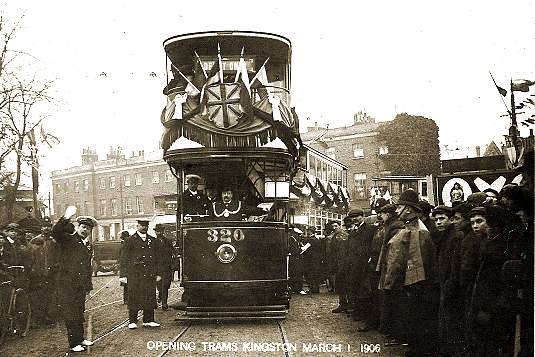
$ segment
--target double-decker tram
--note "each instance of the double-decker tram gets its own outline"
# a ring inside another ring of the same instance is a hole
[[[230,31],[194,33],[171,37],[164,41],[169,77],[164,93],[167,97],[167,104],[160,117],[165,130],[161,140],[164,158],[177,179],[177,239],[181,247],[181,283],[184,288],[182,300],[185,305],[184,319],[285,318],[289,307],[288,280],[288,230],[290,185],[298,166],[301,144],[296,113],[290,106],[290,74],[291,42],[284,37],[267,33]]]

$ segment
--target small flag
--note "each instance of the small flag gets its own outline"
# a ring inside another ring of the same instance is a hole
[[[244,49],[242,46],[242,49],[239,62],[237,71],[236,72],[235,81],[233,82],[238,82],[241,77],[241,81],[242,81],[250,97],[250,85],[249,78],[247,70],[247,66],[243,57]]]
[[[172,65],[174,69],[178,72],[187,83],[185,90],[186,93],[191,96],[195,96],[199,94],[200,92],[194,84],[181,72],[178,68],[173,65]]]
[[[497,85],[497,84],[494,78],[490,72],[489,73],[499,93],[504,97],[507,95],[507,90],[506,90],[503,88]]]
[[[193,72],[194,75],[193,82],[196,88],[202,88],[206,82],[206,81],[208,77],[201,60],[197,53],[195,52],[196,57],[194,61]]]
[[[257,88],[260,99],[264,98],[271,94],[270,92],[270,88],[265,86],[269,85],[267,74],[265,66],[269,59],[269,56],[263,64],[251,81],[249,86],[252,88]]]
[[[534,84],[535,84],[535,81],[533,81],[521,79],[522,80],[516,80],[511,82],[511,89],[512,91],[529,92],[529,87]]]

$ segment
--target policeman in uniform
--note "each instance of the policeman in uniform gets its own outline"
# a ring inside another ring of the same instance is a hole
[[[60,248],[59,267],[59,299],[67,330],[70,352],[82,352],[89,346],[93,345],[93,342],[84,339],[84,322],[85,296],[92,290],[91,269],[92,248],[90,235],[93,228],[98,222],[91,216],[81,216],[77,218],[78,225],[75,229],[70,220],[76,213],[76,207],[71,206],[66,209],[64,216],[52,227],[52,235]]]
[[[121,268],[120,279],[120,283],[128,283],[128,291],[129,329],[137,329],[137,318],[139,310],[143,310],[143,327],[158,327],[161,325],[154,321],[154,310],[157,306],[156,301],[156,283],[161,280],[161,268],[158,256],[161,250],[158,239],[147,234],[149,222],[146,220],[138,220],[137,231],[131,236],[124,241],[121,251],[120,268]]]
[[[198,192],[198,186],[200,182],[200,176],[191,174],[187,178],[187,184],[188,188],[184,191],[182,200],[183,210],[183,215],[206,215],[206,208],[205,204],[206,200],[202,192]]]

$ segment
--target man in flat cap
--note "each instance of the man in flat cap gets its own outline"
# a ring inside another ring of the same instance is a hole
[[[436,225],[436,231],[431,233],[431,237],[435,245],[437,254],[438,276],[440,287],[439,328],[439,334],[440,352],[446,355],[454,355],[462,353],[463,330],[464,326],[462,322],[464,318],[463,309],[459,308],[463,303],[463,296],[460,286],[460,271],[461,245],[463,238],[463,234],[454,225],[452,220],[453,212],[451,207],[440,205],[432,209],[431,215]]]
[[[362,324],[356,330],[360,332],[368,331],[370,328],[374,328],[373,323],[373,318],[370,314],[371,308],[371,289],[369,285],[368,268],[368,264],[370,245],[375,232],[377,228],[373,225],[369,224],[364,221],[364,213],[362,209],[358,208],[349,211],[347,216],[352,219],[354,226],[348,232],[348,250],[351,267],[350,268],[349,280],[350,300],[354,307],[353,315],[353,319],[362,321]]]
[[[198,186],[200,182],[200,176],[192,174],[187,176],[186,181],[187,185],[187,189],[183,192],[182,203],[183,212],[184,216],[188,215],[192,216],[201,215],[206,215],[206,199],[203,193],[198,191]]]
[[[161,279],[161,266],[158,255],[161,250],[160,244],[158,239],[149,235],[148,232],[149,221],[145,220],[137,220],[137,232],[125,240],[121,249],[120,266],[120,283],[127,283],[128,291],[129,329],[137,329],[138,311],[143,309],[143,327],[160,327],[159,323],[155,322],[154,317],[154,310],[157,306],[156,299],[156,285]]]
[[[59,279],[58,283],[59,289],[59,302],[67,330],[70,352],[82,352],[89,346],[93,345],[93,342],[84,339],[84,315],[86,295],[92,290],[92,275],[91,264],[92,252],[90,235],[97,222],[93,217],[83,216],[77,218],[77,228],[71,223],[71,219],[76,213],[76,207],[71,206],[66,209],[65,213],[52,228],[52,235],[59,247]]]
[[[396,212],[405,226],[390,240],[392,251],[398,253],[396,263],[391,266],[397,270],[397,282],[402,286],[407,295],[408,317],[408,328],[409,356],[436,356],[436,344],[438,329],[438,322],[439,290],[436,273],[436,251],[428,230],[418,217],[421,211],[418,193],[411,189],[402,192],[398,201]]]

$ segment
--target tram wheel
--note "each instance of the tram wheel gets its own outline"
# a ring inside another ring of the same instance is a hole
[[[31,318],[31,313],[30,300],[28,295],[23,289],[18,289],[15,294],[14,303],[14,329],[19,336],[24,337],[26,336],[30,328]]]

